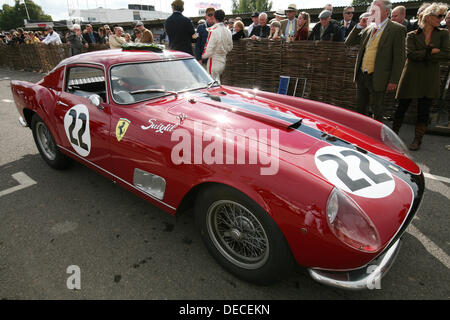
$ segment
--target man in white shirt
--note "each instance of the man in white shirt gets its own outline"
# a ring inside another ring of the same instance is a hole
[[[53,27],[49,26],[46,27],[47,32],[48,32],[46,37],[42,42],[45,44],[52,44],[57,45],[62,44],[62,42],[58,33],[54,32]]]
[[[208,59],[207,70],[215,80],[220,81],[220,77],[225,68],[226,60],[226,56],[233,48],[233,44],[231,31],[225,26],[223,22],[225,18],[225,11],[218,9],[214,14],[217,23],[209,29],[210,31],[209,37],[202,56],[202,59]]]

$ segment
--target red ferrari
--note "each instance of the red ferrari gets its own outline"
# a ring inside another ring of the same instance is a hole
[[[417,211],[423,197],[424,179],[420,168],[409,158],[402,142],[386,125],[354,112],[319,102],[265,92],[221,85],[213,80],[192,56],[180,52],[156,50],[151,51],[125,50],[102,51],[79,55],[64,60],[38,83],[12,81],[12,91],[22,125],[31,128],[38,149],[43,159],[54,169],[65,169],[73,159],[93,169],[173,215],[193,206],[197,226],[207,248],[220,265],[239,278],[258,284],[270,284],[286,276],[296,264],[306,267],[315,281],[340,288],[355,289],[373,288],[393,263],[400,247],[401,237]]]

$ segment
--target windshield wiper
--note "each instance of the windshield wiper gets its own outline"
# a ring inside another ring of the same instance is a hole
[[[175,95],[177,98],[179,93],[175,91],[171,91],[162,89],[144,89],[142,90],[138,90],[130,92],[129,93],[133,95],[136,94],[152,93],[156,92],[157,93],[166,93],[174,95]]]
[[[216,80],[213,81],[209,83],[208,82],[207,88],[208,90],[213,86],[216,84],[220,86],[220,83]]]

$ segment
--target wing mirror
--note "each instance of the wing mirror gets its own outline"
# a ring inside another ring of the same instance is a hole
[[[102,100],[100,96],[96,94],[92,94],[94,95],[89,96],[89,100],[92,105],[98,108],[104,109],[102,108],[101,107]]]

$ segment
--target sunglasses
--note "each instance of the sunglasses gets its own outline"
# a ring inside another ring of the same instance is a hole
[[[211,17],[215,16],[213,15],[215,14],[209,14],[206,16]]]
[[[344,14],[349,15],[354,14],[354,12],[344,12]]]
[[[443,14],[439,14],[441,15],[431,15],[437,17],[438,19],[442,19],[447,15]]]

